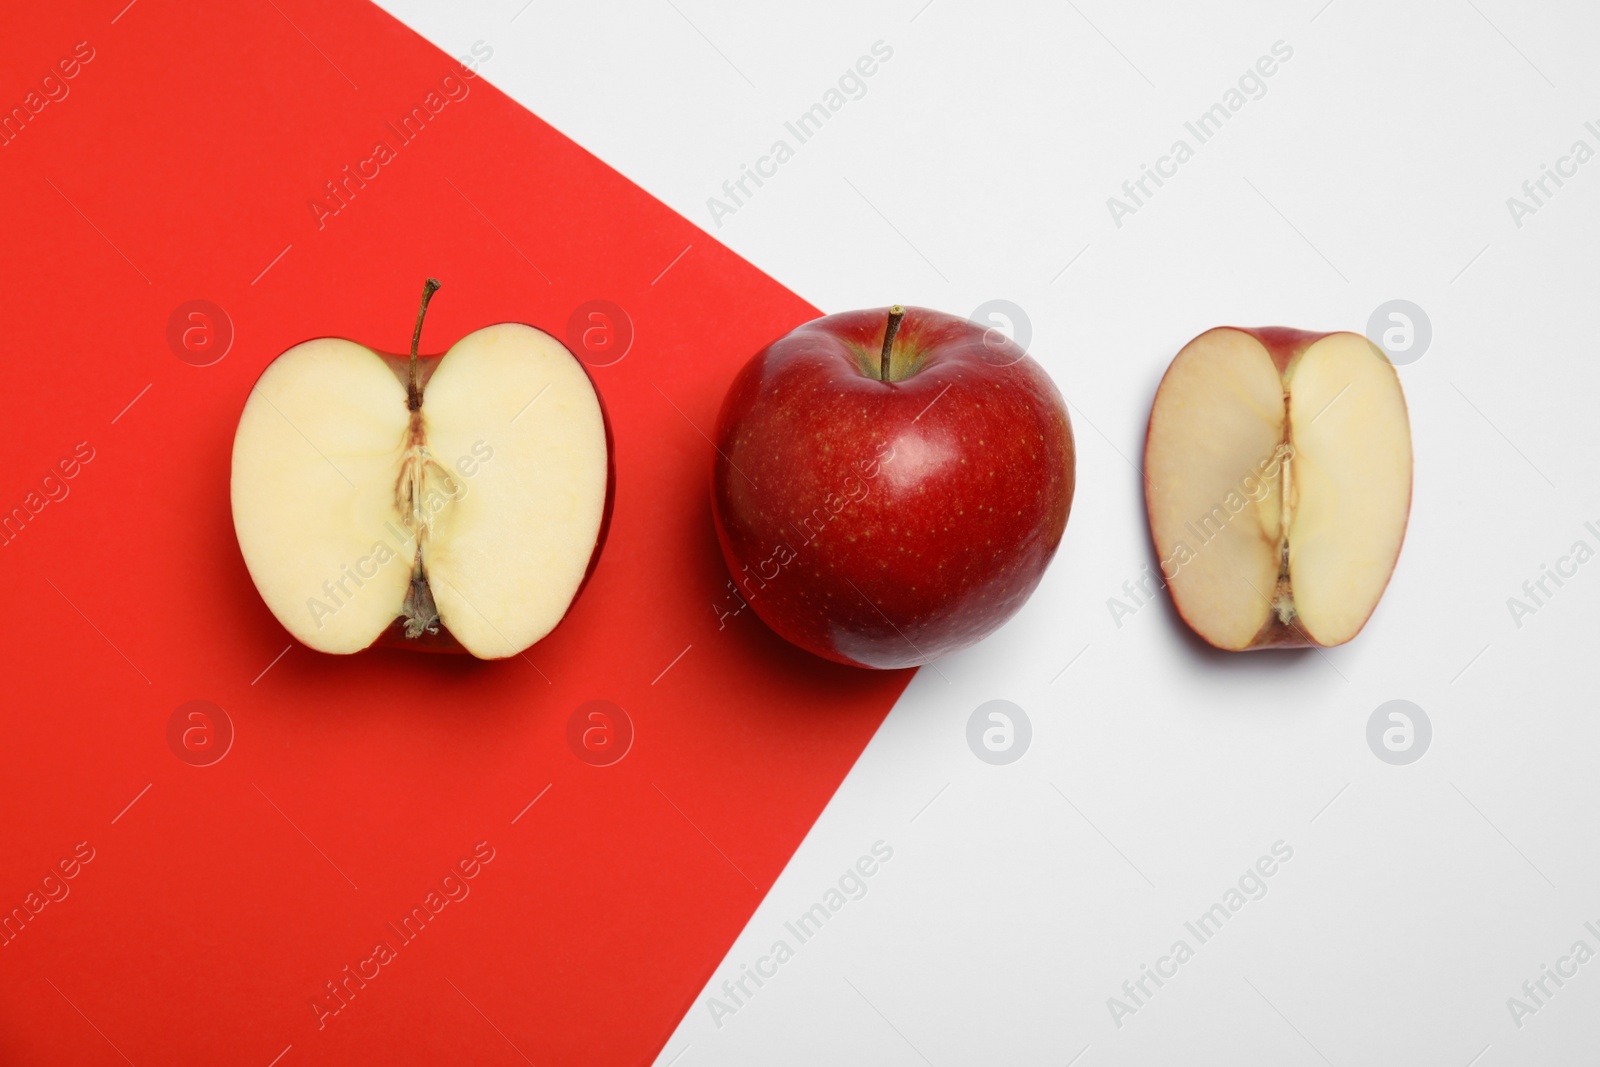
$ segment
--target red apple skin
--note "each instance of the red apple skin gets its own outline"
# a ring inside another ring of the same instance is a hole
[[[1290,366],[1312,343],[1342,331],[1316,332],[1281,326],[1259,327],[1224,326],[1212,328],[1232,330],[1252,336],[1264,346],[1271,357],[1281,377],[1287,374]],[[1272,648],[1325,647],[1314,639],[1295,621],[1284,625],[1275,613],[1270,615],[1244,652]],[[1172,603],[1179,616],[1195,635],[1200,636],[1201,632],[1184,614],[1177,598],[1172,597]],[[1147,517],[1154,514],[1155,502],[1152,497],[1153,485],[1145,479]],[[1153,550],[1159,563],[1161,549],[1154,539],[1154,523],[1150,523]],[[1148,456],[1151,424],[1147,419],[1146,452]],[[1390,568],[1390,578],[1399,558],[1398,550]],[[1186,348],[1201,336],[1213,330],[1206,330],[1181,348]],[[1409,519],[1410,498],[1408,497],[1406,518]],[[1403,549],[1404,531],[1400,548]]]
[[[760,351],[737,375],[723,403],[716,430],[711,503],[717,535],[738,593],[780,637],[841,664],[884,669],[912,667],[969,646],[1008,620],[1035,589],[1062,539],[1073,496],[1075,456],[1070,420],[1061,396],[1043,368],[999,332],[941,312],[907,307],[894,343],[896,368],[910,362],[911,373],[888,383],[878,377],[889,308],[834,314],[803,325]]]
[[[1288,327],[1274,326],[1249,328],[1243,327],[1225,327],[1252,336],[1263,345],[1271,356],[1281,376],[1287,373],[1288,367],[1294,359],[1314,342],[1332,333],[1308,331]]]

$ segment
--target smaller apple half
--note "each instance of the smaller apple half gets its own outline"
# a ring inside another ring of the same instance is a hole
[[[1204,332],[1179,351],[1159,386],[1151,411],[1145,453],[1146,504],[1163,579],[1182,618],[1203,639],[1222,650],[1338,645],[1353,639],[1371,616],[1389,581],[1405,536],[1412,491],[1412,446],[1404,396],[1393,364],[1366,337],[1348,332],[1321,334],[1279,327],[1247,329],[1223,327]]]
[[[268,608],[298,641],[317,651],[350,654],[380,643],[425,651],[463,651],[484,660],[514,656],[547,635],[564,617],[597,561],[610,511],[612,472],[609,432],[599,398],[582,364],[555,338],[528,325],[505,322],[470,333],[440,357],[392,356],[343,339],[323,338],[296,345],[271,362],[253,388],[240,418],[232,456],[231,498],[236,534],[247,567]]]

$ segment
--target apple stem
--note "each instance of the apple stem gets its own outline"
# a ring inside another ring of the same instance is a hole
[[[441,287],[441,283],[433,278],[426,278],[411,345],[408,384],[408,409],[413,412],[419,411],[421,403],[421,391],[419,383],[419,363],[418,350],[424,318],[433,294]]]
[[[904,314],[904,308],[898,303],[889,308],[885,333],[880,356],[880,381],[888,383],[891,379],[891,356],[893,344]]]

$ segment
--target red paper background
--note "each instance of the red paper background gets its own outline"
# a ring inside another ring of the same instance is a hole
[[[453,61],[375,8],[353,0],[218,4],[112,0],[88,5],[10,5],[0,47],[0,108],[10,111],[81,40],[96,54],[0,153],[5,210],[1,513],[22,504],[56,463],[86,440],[96,455],[0,552],[6,600],[4,738],[0,751],[0,915],[9,914],[81,840],[97,855],[0,953],[0,1064],[283,1063],[649,1063],[909,680],[832,666],[782,646],[747,610],[720,630],[714,609],[727,581],[709,525],[707,431],[731,374],[756,348],[817,312],[492,88],[496,61],[320,229],[307,202],[358,160],[454,68]],[[593,298],[613,301],[631,316],[637,337],[625,360],[592,371],[614,425],[618,478],[611,538],[590,586],[562,627],[523,658],[493,664],[388,651],[334,659],[295,646],[262,675],[291,641],[258,599],[235,545],[227,496],[232,433],[250,384],[278,352],[313,335],[341,335],[390,351],[406,350],[422,278],[441,278],[424,337],[430,351],[492,321],[524,320],[563,335],[572,309]],[[595,697],[620,703],[637,729],[632,751],[610,768],[582,763],[566,745],[567,716]],[[166,343],[168,315],[192,298],[226,309],[237,336],[226,359],[204,368],[180,361]],[[168,717],[192,698],[220,704],[237,729],[232,749],[215,766],[191,767],[167,746]],[[496,856],[410,945],[388,929],[483,840]],[[398,955],[320,1030],[310,1001],[384,938]]]

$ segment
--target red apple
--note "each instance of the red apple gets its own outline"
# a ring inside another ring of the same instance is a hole
[[[762,350],[739,372],[724,402],[716,428],[712,497],[715,524],[735,590],[776,633],[804,649],[842,663],[875,668],[913,667],[971,645],[1012,617],[1036,587],[1062,538],[1073,494],[1075,454],[1069,418],[1061,396],[1044,370],[1012,341],[973,322],[927,309],[892,307],[835,314],[804,324]]]

